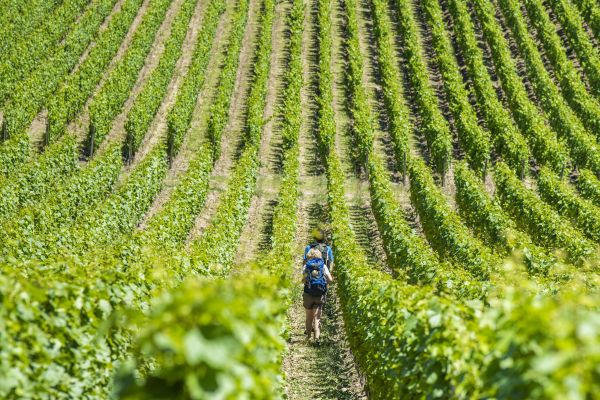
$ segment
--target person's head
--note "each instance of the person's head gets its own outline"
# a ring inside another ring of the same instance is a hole
[[[325,239],[325,233],[322,228],[318,228],[313,230],[313,235],[317,243],[324,243]]]
[[[318,249],[314,248],[312,248],[308,251],[307,256],[307,260],[318,259],[322,258],[322,254],[321,253]]]

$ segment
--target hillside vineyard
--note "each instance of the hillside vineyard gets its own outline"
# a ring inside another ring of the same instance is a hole
[[[600,2],[596,0],[0,0],[0,398],[5,399],[499,399],[600,399]],[[318,340],[310,340],[303,303],[304,251],[321,232],[334,257]]]

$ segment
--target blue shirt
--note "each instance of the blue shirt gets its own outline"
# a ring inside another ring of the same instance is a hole
[[[329,259],[332,263],[334,260],[331,248],[328,246],[326,246],[328,252]],[[307,260],[306,259],[306,256],[311,247],[310,245],[306,247],[304,252],[303,259]]]

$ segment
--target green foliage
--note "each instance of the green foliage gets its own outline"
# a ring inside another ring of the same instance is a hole
[[[297,145],[302,121],[302,106],[301,91],[304,84],[301,55],[302,49],[302,38],[304,15],[304,9],[303,4],[296,1],[293,4],[288,20],[290,34],[289,53],[288,70],[286,71],[285,80],[286,87],[283,91],[283,104],[280,111],[282,115],[283,119],[282,135],[284,148],[290,148]]]
[[[96,3],[89,0],[63,0],[61,5],[54,10],[51,15],[41,21],[40,25],[28,35],[23,37],[12,47],[12,51],[8,54],[4,54],[0,63],[0,104],[5,103],[11,96],[15,86],[44,60],[55,52],[59,43],[69,31],[79,15],[84,9],[88,3]]]
[[[21,133],[14,136],[8,140],[0,144],[0,179],[4,178],[8,178],[12,176],[14,172],[18,170],[22,165],[26,163],[30,156],[30,140],[29,135],[25,133]]]
[[[331,36],[331,0],[319,0],[318,23],[319,27],[318,40],[319,44],[318,48],[319,88],[319,96],[316,98],[319,106],[319,133],[318,138],[322,154],[328,154],[333,145],[337,129],[335,119],[335,112],[333,108],[333,93],[332,89],[333,81],[333,75],[331,69],[332,41]],[[326,157],[321,158],[326,162]]]
[[[278,193],[279,202],[274,209],[270,256],[264,260],[263,264],[274,273],[285,276],[283,283],[287,285],[291,284],[291,274],[293,266],[294,244],[297,227],[297,201],[299,193],[300,166],[298,141],[302,120],[302,111],[301,90],[304,85],[301,60],[304,13],[304,6],[302,0],[295,0],[288,18],[288,23],[291,32],[289,46],[289,55],[288,69],[285,76],[284,103],[280,113],[284,115],[282,133],[284,140],[284,149],[282,158],[283,168],[283,178]]]
[[[582,16],[587,23],[596,38],[600,38],[600,6],[593,0],[573,0],[580,12]]]
[[[596,206],[600,206],[600,183],[597,178],[595,174],[588,170],[582,169],[578,178],[577,188],[581,196],[591,202]]]
[[[18,258],[24,258],[32,253],[39,236],[73,225],[80,216],[102,203],[117,183],[121,173],[122,161],[120,145],[116,143],[111,143],[104,152],[89,163],[86,168],[76,173],[62,186],[57,187],[42,201],[20,209],[16,216],[4,223],[0,236],[1,247],[5,253],[9,253]]]
[[[479,108],[482,112],[487,126],[491,133],[495,149],[503,158],[506,163],[515,171],[520,171],[522,161],[528,159],[527,142],[516,127],[508,111],[498,98],[491,79],[483,60],[482,52],[478,44],[470,14],[464,0],[448,0],[449,11],[452,15],[457,43],[462,52],[474,89]]]
[[[97,248],[108,247],[117,244],[122,235],[129,235],[141,221],[157,195],[161,190],[167,167],[166,154],[164,145],[158,145],[148,153],[144,159],[137,165],[123,183],[116,188],[115,192],[95,208],[89,210],[78,218],[75,224],[46,234],[33,243],[34,247],[29,257],[42,260],[62,254],[71,254],[83,255]]]
[[[261,30],[258,42],[258,47],[254,67],[254,74],[252,82],[252,87],[246,101],[247,111],[246,127],[245,131],[246,143],[258,146],[262,134],[262,130],[264,123],[264,110],[266,103],[267,82],[271,66],[272,38],[272,27],[275,16],[275,2],[272,0],[264,0],[264,4],[260,22]]]
[[[495,10],[493,4],[486,0],[473,0],[483,35],[489,46],[496,72],[499,77],[503,90],[507,97],[507,102],[513,114],[513,118],[528,141],[537,164],[550,166],[554,171],[560,171],[568,156],[561,141],[557,139],[556,134],[547,127],[543,118],[538,112],[536,105],[528,98],[528,94],[516,69],[515,62],[511,57],[511,53],[501,30],[495,19]]]
[[[379,60],[378,66],[382,84],[384,104],[388,120],[388,132],[392,141],[397,165],[401,165],[405,155],[409,155],[409,139],[412,129],[412,125],[408,118],[408,112],[399,93],[401,93],[398,68],[396,67],[395,52],[391,46],[392,35],[391,34],[386,8],[386,3],[382,0],[372,0],[370,4],[373,20]]]
[[[600,208],[594,205],[590,202],[581,198],[552,172],[546,169],[542,169],[538,177],[538,191],[542,200],[551,205],[560,215],[569,220],[576,221],[576,225],[587,238],[597,243],[600,242]]]
[[[85,59],[79,66],[76,72],[67,77],[59,89],[48,101],[48,121],[50,129],[50,140],[54,141],[65,133],[67,125],[81,111],[101,80],[104,73],[117,52],[144,0],[125,0],[121,7],[119,12],[112,15],[107,27],[99,36]]]
[[[464,315],[458,312],[451,301],[438,298],[430,291],[424,291],[400,281],[390,279],[378,270],[367,265],[367,261],[357,244],[349,219],[344,186],[345,178],[337,153],[333,151],[329,154],[327,166],[329,219],[331,226],[334,252],[336,256],[336,277],[339,281],[338,287],[344,319],[344,324],[354,356],[367,380],[367,386],[373,398],[386,399],[421,397],[434,393],[439,397],[439,391],[449,393],[451,385],[460,391],[464,386],[473,387],[473,376],[478,371],[466,361],[471,360],[472,346],[468,346],[471,339],[462,328]],[[471,374],[462,374],[451,365],[459,365],[474,369]],[[450,311],[442,312],[443,307],[435,303],[442,301],[446,307],[453,307]]]
[[[509,170],[505,164],[501,162],[496,164],[494,178],[496,186],[496,194],[503,208],[516,223],[518,227],[526,232],[539,244],[549,249],[564,249],[568,254],[570,261],[576,264],[583,262],[585,258],[591,257],[597,252],[596,245],[587,239],[566,220],[562,218],[547,204],[541,200],[519,180],[513,172]]]
[[[173,107],[169,112],[167,117],[168,129],[167,140],[169,144],[173,141],[173,155],[177,154],[183,143],[184,138],[191,125],[193,114],[201,88],[204,82],[205,74],[210,57],[210,51],[213,45],[213,41],[221,14],[225,11],[226,5],[224,0],[215,0],[209,3],[204,19],[204,24],[199,34],[195,50],[192,59],[192,63],[188,71],[181,88],[179,91]],[[240,5],[240,10],[244,9],[244,20],[243,25],[245,28],[245,20],[248,8],[248,4],[246,0],[241,0]],[[235,80],[235,71],[233,80]],[[237,70],[237,63],[235,70]]]
[[[143,328],[136,333],[136,353],[143,359],[149,357],[157,367],[142,379],[136,379],[135,362],[126,363],[119,372],[115,385],[116,397],[122,399],[205,399],[209,398],[236,399],[240,398],[265,399],[279,398],[278,389],[282,383],[280,354],[286,346],[279,333],[287,310],[279,300],[278,281],[265,273],[255,272],[225,280],[189,279],[173,291],[165,292],[153,301],[153,307],[148,318],[137,317]]]
[[[496,272],[501,263],[501,259],[472,235],[462,223],[457,213],[453,211],[438,187],[436,186],[428,169],[420,158],[414,158],[409,165],[411,201],[420,217],[421,226],[431,246],[439,255],[441,260],[447,260],[468,271],[482,281],[488,281],[490,272]]]
[[[254,76],[250,92],[246,101],[248,112],[246,124],[246,147],[239,159],[213,219],[201,238],[196,239],[190,246],[192,265],[195,270],[223,277],[227,275],[232,266],[240,237],[248,219],[248,212],[256,187],[258,168],[258,144],[262,135],[263,119],[263,112],[266,100],[267,81],[271,65],[270,60],[272,48],[271,38],[275,7],[275,3],[271,0],[265,0],[260,26],[260,33],[254,68]]]
[[[551,6],[567,37],[572,48],[575,52],[580,62],[580,64],[589,82],[591,92],[597,97],[600,97],[600,55],[597,48],[595,48],[588,34],[584,29],[584,22],[576,7],[570,1],[562,0],[548,0],[549,5]],[[594,15],[597,19],[598,13],[598,6],[596,3],[596,7],[587,8],[591,11],[595,11]]]
[[[595,134],[597,138],[600,138],[600,102],[589,93],[581,79],[579,73],[574,67],[571,61],[567,57],[566,52],[561,39],[556,32],[556,27],[550,20],[545,7],[541,1],[537,0],[528,0],[524,2],[531,21],[536,28],[537,36],[544,46],[545,53],[562,88],[562,95],[579,118],[584,126],[590,133]]]
[[[4,0],[0,6],[2,13],[0,17],[0,54],[11,54],[15,45],[21,41],[23,37],[27,37],[39,24],[42,19],[53,11],[61,2],[60,0],[38,0],[20,1]]]
[[[547,276],[551,267],[558,261],[543,249],[534,244],[528,235],[518,230],[515,223],[505,214],[497,200],[489,196],[482,183],[469,168],[467,163],[463,161],[456,166],[454,173],[454,180],[456,187],[456,193],[455,198],[461,218],[477,237],[487,245],[495,249],[498,254],[507,257],[516,251],[522,252],[521,261],[531,276]]]
[[[216,160],[220,158],[221,140],[223,130],[229,119],[229,113],[231,98],[233,93],[239,62],[239,58],[243,43],[248,16],[249,1],[245,0],[240,0],[237,9],[236,13],[233,18],[233,28],[231,33],[223,68],[220,73],[218,86],[214,101],[210,108],[210,115],[208,119],[208,136],[214,141],[213,158]]]
[[[483,170],[490,155],[491,147],[489,133],[478,125],[478,117],[470,102],[468,93],[463,82],[458,64],[454,57],[454,53],[451,42],[446,35],[443,15],[437,0],[425,0],[420,3],[423,10],[432,35],[432,44],[437,56],[437,62],[441,73],[447,100],[456,126],[459,141],[469,163],[477,171]]]
[[[182,5],[178,14],[172,24],[169,35],[165,42],[165,48],[161,56],[157,67],[152,73],[137,96],[132,107],[128,112],[125,127],[128,134],[126,143],[132,143],[132,152],[136,152],[139,148],[143,139],[153,120],[165,96],[177,63],[182,54],[182,45],[188,30],[190,20],[194,13],[198,0],[186,0]],[[216,24],[209,24],[209,29],[212,29],[213,37],[216,30]]]
[[[94,149],[98,149],[111,129],[114,119],[121,111],[123,106],[130,96],[131,90],[137,81],[139,73],[146,61],[147,56],[151,49],[158,31],[173,0],[150,0],[148,8],[129,45],[125,54],[120,61],[115,63],[114,67],[106,78],[102,87],[89,104],[90,128],[87,141],[89,145],[91,138],[91,127],[95,126]]]
[[[46,261],[43,265],[32,263],[0,263],[0,327],[0,350],[3,355],[3,361],[0,365],[1,384],[0,393],[1,398],[56,399],[82,398],[101,399],[110,398],[114,369],[127,355],[131,348],[131,333],[123,329],[110,327],[111,312],[115,309],[148,309],[151,291],[156,287],[152,268],[138,264],[125,268],[112,258],[91,254],[82,259],[61,256],[60,261]]]
[[[564,138],[568,146],[572,161],[577,165],[600,172],[600,148],[597,143],[595,136],[586,131],[580,119],[570,109],[545,67],[543,61],[534,41],[530,38],[525,21],[521,12],[519,2],[515,0],[499,0],[499,4],[516,41],[520,52],[525,61],[527,74],[542,108],[546,113],[551,126],[560,138]]]
[[[73,69],[78,63],[81,56],[98,34],[101,25],[111,12],[117,0],[96,0],[94,5],[89,7],[77,22],[64,40],[48,59],[36,66],[34,70],[15,86],[11,94],[11,101],[5,109],[4,117],[8,124],[9,130],[12,134],[24,131],[33,121],[40,110],[45,107],[48,98],[58,87],[60,83]]]
[[[358,4],[356,0],[344,0],[347,22],[346,28],[347,34],[347,42],[348,60],[347,74],[346,78],[348,82],[350,98],[350,109],[353,119],[353,128],[355,144],[355,150],[353,150],[353,154],[357,159],[361,163],[366,167],[366,162],[368,155],[373,149],[375,119],[372,115],[369,103],[369,94],[363,83],[363,76],[364,62],[363,57],[360,51],[358,18],[357,14],[358,10]]]
[[[481,297],[486,287],[473,284],[478,280],[469,273],[456,268],[448,263],[440,263],[437,256],[422,238],[411,229],[403,216],[402,211],[391,191],[388,177],[385,175],[382,163],[379,157],[373,154],[370,158],[369,173],[371,205],[382,239],[388,262],[397,278],[405,273],[410,284],[424,283],[433,285],[440,291],[446,291],[454,293],[458,297]]]
[[[124,237],[122,241],[125,247],[123,255],[129,253],[129,257],[136,257],[143,248],[152,248],[157,249],[163,254],[169,250],[176,251],[180,250],[187,238],[197,216],[204,205],[209,191],[210,174],[213,166],[211,153],[209,146],[202,146],[195,158],[190,162],[187,170],[171,193],[167,202],[148,220],[145,230],[137,230],[132,237]]]
[[[71,134],[63,140],[52,145],[36,159],[24,165],[8,178],[0,178],[0,221],[12,218],[18,212],[19,208],[26,207],[37,203],[62,184],[64,180],[76,172],[78,168],[76,138]]]
[[[452,135],[447,123],[438,107],[437,99],[430,85],[427,70],[421,54],[422,49],[419,43],[419,36],[411,5],[407,0],[395,0],[398,19],[398,30],[403,39],[404,47],[404,55],[410,75],[410,80],[414,90],[414,98],[421,121],[420,129],[425,137],[434,163],[438,172],[442,174],[445,160],[452,151]],[[452,160],[448,159],[448,163]]]
[[[240,237],[248,219],[248,211],[255,191],[258,168],[257,160],[258,148],[254,146],[248,146],[238,161],[226,190],[221,199],[214,216],[202,237],[195,240],[190,246],[192,265],[195,270],[223,277],[227,276],[229,271],[233,265],[236,250],[239,243]]]

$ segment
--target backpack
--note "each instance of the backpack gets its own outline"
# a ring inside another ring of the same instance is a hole
[[[315,296],[321,296],[327,292],[327,281],[326,277],[324,273],[324,261],[321,259],[312,259],[307,262],[305,272],[308,272],[307,279],[307,283],[305,287],[305,292],[309,293]],[[318,271],[317,275],[313,277],[312,271]]]
[[[329,247],[322,243],[314,243],[316,244],[312,244],[308,247],[312,248],[310,249],[315,248],[321,252],[322,256],[322,258],[326,266],[331,270],[331,260],[329,257]]]

